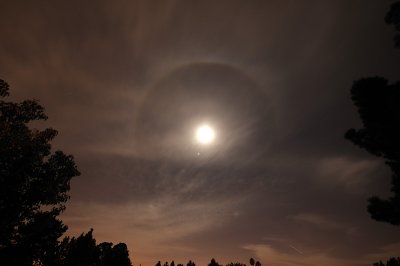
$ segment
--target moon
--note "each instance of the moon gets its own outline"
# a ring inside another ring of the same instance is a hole
[[[200,126],[196,129],[196,133],[195,135],[196,139],[200,144],[207,145],[211,144],[214,141],[215,137],[215,132],[213,128],[208,125],[205,124]]]

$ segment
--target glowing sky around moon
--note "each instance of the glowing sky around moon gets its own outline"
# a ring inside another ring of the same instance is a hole
[[[210,144],[214,141],[215,137],[215,132],[213,128],[207,125],[202,125],[198,127],[196,131],[196,140],[201,144],[206,145]]]
[[[393,29],[383,21],[391,1],[150,1],[97,1],[95,6],[89,1],[45,1],[39,6],[33,1],[1,1],[0,32],[4,37],[0,42],[0,77],[10,84],[12,101],[39,99],[50,119],[42,126],[55,128],[61,133],[55,140],[54,147],[74,156],[81,175],[71,182],[71,198],[61,220],[69,227],[67,235],[76,237],[92,228],[97,242],[127,243],[133,264],[147,266],[174,259],[175,265],[193,260],[199,266],[208,265],[212,257],[224,265],[233,261],[246,262],[251,256],[266,265],[294,266],[298,265],[349,266],[370,265],[377,261],[399,256],[400,232],[367,218],[366,199],[372,195],[387,195],[390,178],[387,168],[381,161],[360,150],[343,138],[344,131],[361,123],[351,100],[350,90],[355,79],[372,75],[381,75],[393,81],[399,80],[400,59],[399,50],[392,48]],[[196,130],[207,124],[215,134],[212,141],[199,141]]]

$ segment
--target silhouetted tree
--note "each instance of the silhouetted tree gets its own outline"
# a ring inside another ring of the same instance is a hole
[[[99,259],[99,264],[97,265],[104,266],[132,266],[131,262],[129,258],[129,253],[126,244],[122,243],[116,244],[114,247],[112,243],[107,242],[103,242],[97,246],[99,256],[98,261]]]
[[[392,258],[388,260],[386,264],[385,264],[381,261],[373,264],[373,266],[400,266],[400,259],[399,257],[397,258]]]
[[[256,261],[255,266],[261,266],[261,263],[258,261]]]
[[[177,264],[177,266],[183,266],[183,264]]]
[[[187,264],[187,266],[195,266],[195,263],[190,260],[189,261]]]
[[[111,259],[109,264],[103,264],[106,266],[132,266],[131,262],[129,258],[129,252],[126,244],[124,243],[119,243],[113,246],[111,254]]]
[[[172,261],[170,264],[170,266],[175,266],[175,264],[173,260]]]
[[[395,33],[394,39],[395,47],[400,48],[400,1],[397,1],[392,4],[389,11],[386,15],[385,18],[385,22],[390,25],[393,25],[398,33],[396,35]]]
[[[383,200],[375,196],[369,199],[368,211],[373,219],[395,225],[400,225],[400,131],[399,127],[400,123],[400,81],[390,85],[385,78],[379,77],[371,77],[355,81],[351,90],[352,99],[358,110],[363,126],[360,130],[351,129],[345,134],[345,138],[374,155],[383,158],[392,171],[391,189],[392,195],[388,200]],[[400,0],[392,4],[389,11],[385,17],[385,22],[390,25],[394,25],[395,29],[398,33],[394,37],[395,47],[400,48]],[[391,258],[386,265],[395,266],[400,266],[400,258]],[[385,266],[382,261],[372,264],[375,266]]]
[[[219,266],[219,262],[218,264],[214,258],[212,258],[210,264],[209,262],[208,266]]]
[[[112,248],[113,244],[109,242],[104,242],[97,245],[97,248],[99,252],[99,265],[101,266],[112,265],[113,261],[113,253]]]
[[[100,261],[100,254],[99,250],[96,246],[96,241],[93,237],[92,233],[94,232],[92,228],[87,234],[81,234],[78,238],[72,237],[67,245],[67,253],[64,260],[63,265],[65,266],[88,265],[98,265]]]
[[[163,266],[169,266],[168,262],[165,262]]]
[[[9,93],[9,85],[4,81],[0,79],[0,266],[29,266],[35,265],[48,266],[131,266],[127,247],[123,242],[114,246],[110,243],[102,243],[96,247],[96,242],[92,235],[93,229],[77,238],[66,237],[62,241],[58,240],[68,228],[57,217],[65,208],[65,203],[69,198],[70,180],[79,174],[72,156],[65,155],[61,150],[51,154],[51,146],[49,142],[57,135],[57,131],[50,128],[41,131],[29,129],[28,124],[33,121],[48,119],[44,112],[44,108],[35,101],[26,100],[20,103],[7,102],[3,100]]]
[[[61,245],[63,255],[61,261],[60,265],[67,266],[75,266],[79,265],[90,266],[132,266],[131,262],[129,258],[129,253],[126,244],[120,243],[113,246],[113,244],[109,242],[103,242],[96,246],[96,241],[93,237],[93,228],[88,233],[82,234],[77,238],[65,238]]]
[[[161,262],[159,261],[158,261],[155,266],[161,266]]]
[[[400,225],[400,126],[400,82],[389,84],[387,80],[381,77],[374,77],[361,79],[355,82],[351,90],[351,97],[358,110],[363,126],[361,129],[351,129],[345,134],[345,138],[374,155],[385,159],[386,163],[392,170],[392,186],[391,190],[394,195],[387,200],[382,200],[377,197],[373,197],[369,199],[368,211],[374,220],[386,222],[396,225]]]
[[[231,262],[231,263],[226,264],[226,266],[245,266],[247,265],[239,262],[234,262],[236,263]]]
[[[45,265],[54,265],[56,258],[56,248],[59,243],[57,239],[68,229],[57,217],[65,208],[64,204],[69,198],[68,194],[71,178],[79,175],[78,171],[72,156],[66,155],[59,150],[52,154],[50,142],[57,134],[56,130],[48,128],[41,131],[30,129],[28,123],[34,121],[47,119],[43,107],[37,101],[27,100],[20,103],[8,102],[3,99],[9,95],[9,85],[4,81],[0,79],[0,260],[2,265],[31,265],[35,262]]]
[[[254,266],[255,262],[254,258],[250,258],[249,262],[251,266]]]

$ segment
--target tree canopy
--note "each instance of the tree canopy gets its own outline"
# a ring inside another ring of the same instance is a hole
[[[52,152],[50,142],[57,135],[57,131],[51,128],[40,130],[29,128],[29,122],[47,119],[43,108],[37,101],[27,100],[20,103],[9,102],[4,100],[9,94],[9,86],[5,81],[0,79],[0,265],[5,266],[30,266],[34,265],[51,266],[132,266],[126,244],[120,243],[116,245],[106,242],[96,245],[96,241],[92,236],[93,229],[77,238],[66,237],[60,242],[61,236],[66,232],[67,228],[57,216],[65,209],[65,203],[69,198],[70,182],[72,178],[80,174],[72,156],[59,151]]]
[[[70,188],[70,179],[80,174],[71,155],[66,155],[61,151],[51,152],[51,146],[49,142],[57,135],[57,131],[51,128],[42,130],[30,129],[29,122],[48,119],[42,106],[36,101],[28,100],[18,103],[4,101],[9,94],[9,86],[4,80],[0,80],[0,228],[0,259],[4,265],[32,265],[32,261],[49,262],[54,258],[55,247],[58,243],[57,239],[68,229],[57,217],[65,208],[65,202],[69,199],[68,192]]]
[[[120,243],[115,245],[109,242],[104,242],[96,245],[96,241],[93,237],[93,228],[88,233],[82,234],[78,237],[68,238],[69,237],[64,238],[60,247],[61,260],[59,265],[66,266],[86,265],[101,266],[132,266],[131,262],[129,258],[129,253],[126,244]]]
[[[387,80],[381,77],[373,77],[357,80],[353,85],[351,92],[352,99],[357,109],[363,125],[362,129],[352,129],[348,130],[345,136],[350,141],[374,155],[385,159],[386,163],[392,170],[392,195],[388,200],[383,200],[375,196],[369,199],[368,210],[372,218],[378,221],[387,222],[396,225],[400,225],[400,126],[400,104],[400,82],[389,84]]]
[[[397,258],[390,258],[386,263],[386,264],[381,261],[373,264],[373,266],[400,266],[400,259],[399,257]]]
[[[221,265],[217,262],[216,261],[213,257],[208,265],[209,266],[218,266]]]

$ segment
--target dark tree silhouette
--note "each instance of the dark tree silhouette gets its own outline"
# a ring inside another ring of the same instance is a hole
[[[172,261],[170,264],[170,266],[175,266],[175,264],[173,260]]]
[[[66,249],[65,247],[66,252],[65,257],[63,263],[64,266],[87,265],[98,265],[100,256],[99,250],[96,246],[96,242],[92,235],[93,229],[91,229],[87,234],[81,234],[78,238],[73,237],[72,239],[67,238],[66,245]]]
[[[231,263],[226,264],[226,266],[245,266],[247,265],[239,262],[234,262],[236,263],[231,262]]]
[[[113,261],[113,255],[112,248],[113,244],[109,242],[102,242],[104,243],[100,243],[97,247],[99,251],[99,261],[100,261],[99,265],[103,266],[108,265],[112,265]]]
[[[253,266],[254,266],[255,262],[254,258],[250,258],[249,261],[250,265]]]
[[[369,198],[368,211],[373,219],[383,222],[387,222],[393,225],[400,225],[400,126],[400,81],[390,85],[384,77],[371,77],[355,81],[351,90],[351,96],[353,101],[356,106],[363,125],[362,129],[349,129],[345,135],[345,138],[374,155],[383,158],[392,171],[391,186],[392,195],[387,200],[383,200],[376,196]],[[385,22],[390,25],[394,25],[396,32],[394,39],[395,47],[400,48],[400,1],[396,1],[391,6],[385,17]],[[386,265],[395,266],[400,266],[400,259],[391,258]],[[372,264],[375,266],[385,266],[382,261]]]
[[[385,22],[390,25],[393,25],[397,34],[396,33],[393,39],[395,44],[395,47],[400,48],[400,1],[397,1],[392,4],[389,11],[386,15],[385,18]]]
[[[195,266],[195,263],[193,261],[189,260],[189,263],[188,261],[187,266]]]
[[[385,264],[381,261],[373,264],[373,266],[400,266],[400,259],[399,257],[397,258],[392,258],[388,260],[386,264]]]
[[[210,264],[209,262],[208,266],[219,266],[219,263],[217,262],[216,261],[214,258],[212,258]]]
[[[60,254],[62,254],[59,265],[66,266],[86,265],[95,266],[132,266],[131,262],[129,258],[129,253],[126,244],[120,243],[113,246],[113,243],[105,242],[96,245],[96,241],[93,237],[93,228],[88,233],[82,234],[77,238],[65,238],[60,246]]]
[[[70,188],[70,180],[79,174],[72,156],[66,155],[59,150],[52,154],[50,142],[57,134],[56,130],[48,128],[41,131],[30,129],[28,123],[34,121],[47,119],[43,108],[37,101],[27,100],[20,103],[7,102],[3,99],[9,95],[9,85],[4,81],[0,79],[0,260],[3,265],[31,265],[35,262],[45,265],[53,265],[56,255],[57,239],[68,229],[57,217],[65,208],[64,204],[69,198],[67,193]]]
[[[132,266],[131,262],[129,258],[129,254],[127,246],[125,243],[118,243],[112,248],[111,257],[110,263],[106,264],[103,265],[107,266]]]
[[[351,90],[351,97],[358,110],[363,126],[361,129],[351,129],[345,134],[345,138],[374,155],[385,159],[386,163],[392,170],[392,188],[393,196],[387,200],[383,200],[375,196],[369,199],[368,210],[372,218],[378,221],[387,222],[396,225],[400,225],[400,126],[400,82],[389,84],[387,80],[381,77],[374,77],[361,79],[355,82]]]
[[[161,262],[159,261],[158,261],[155,266],[161,266]]]
[[[36,101],[27,100],[20,103],[7,102],[3,100],[9,93],[9,85],[4,81],[0,79],[0,265],[5,266],[30,266],[34,265],[51,266],[59,265],[64,266],[132,266],[127,247],[123,242],[114,246],[110,243],[102,243],[96,246],[96,242],[92,235],[93,229],[77,238],[64,238],[60,243],[59,239],[68,228],[57,217],[65,208],[65,203],[69,198],[67,193],[70,189],[70,179],[80,174],[71,155],[66,155],[59,150],[52,154],[50,142],[57,134],[56,130],[49,128],[41,131],[28,128],[29,122],[48,119],[42,106]]]
[[[250,258],[249,261],[250,265],[255,266],[253,265],[257,266],[261,266],[261,263],[259,261],[255,261],[254,258]]]

